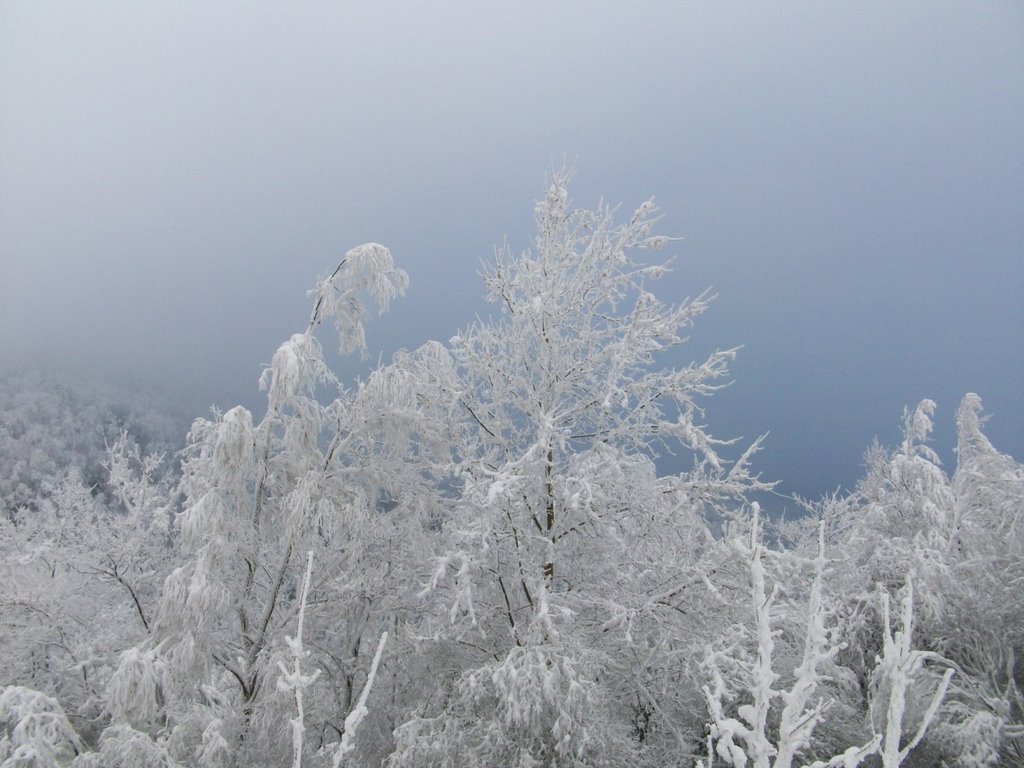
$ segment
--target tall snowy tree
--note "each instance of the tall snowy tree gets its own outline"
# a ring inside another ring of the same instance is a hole
[[[529,759],[562,764],[634,762],[642,745],[631,718],[658,708],[646,686],[659,654],[635,647],[662,639],[636,636],[650,611],[671,609],[654,598],[690,567],[709,537],[702,512],[764,485],[748,472],[749,451],[732,466],[719,454],[722,444],[703,426],[700,400],[724,385],[733,348],[681,368],[664,367],[668,354],[685,341],[684,333],[709,306],[709,294],[671,306],[654,297],[649,287],[669,271],[666,264],[642,266],[633,254],[663,247],[669,240],[652,234],[657,210],[646,202],[624,223],[617,223],[612,208],[576,209],[569,206],[566,177],[559,175],[536,208],[537,234],[533,251],[515,257],[502,248],[484,277],[489,300],[500,308],[499,318],[475,323],[450,341],[461,380],[456,406],[463,418],[459,449],[463,481],[460,503],[446,525],[454,545],[438,564],[431,586],[448,601],[438,633],[461,647],[464,667],[448,684],[446,709],[403,726],[394,764],[494,765]],[[681,475],[658,477],[652,459],[662,449],[693,456],[693,469]]]

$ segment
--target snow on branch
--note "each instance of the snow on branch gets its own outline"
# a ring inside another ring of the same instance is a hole
[[[293,756],[293,768],[301,768],[303,749],[303,740],[305,728],[304,713],[303,690],[314,682],[319,676],[320,670],[316,670],[310,675],[303,674],[300,662],[310,654],[303,648],[303,628],[313,562],[313,551],[309,550],[307,557],[307,563],[302,585],[299,607],[296,636],[284,638],[293,659],[290,671],[283,661],[277,661],[281,674],[277,681],[277,689],[284,693],[293,692],[296,706],[296,716],[290,720],[292,734]]]
[[[0,766],[35,766],[62,765],[81,752],[82,744],[59,702],[55,699],[41,692],[21,686],[0,687]]]
[[[737,718],[726,714],[726,702],[731,696],[722,672],[723,664],[734,666],[742,660],[732,650],[709,652],[708,663],[712,685],[702,687],[712,720],[709,726],[708,768],[718,756],[726,765],[741,768],[751,764],[757,768],[791,768],[798,753],[810,746],[813,732],[830,704],[823,697],[812,703],[812,697],[824,677],[821,668],[832,661],[843,646],[826,626],[822,583],[825,570],[824,523],[819,524],[818,540],[801,661],[793,671],[794,681],[789,690],[781,691],[774,686],[779,677],[772,664],[777,630],[772,628],[771,611],[777,595],[777,584],[769,593],[766,584],[758,505],[754,503],[749,547],[735,540],[733,545],[749,560],[757,655],[743,696],[751,702],[737,707]],[[935,653],[912,649],[913,613],[913,584],[909,576],[902,601],[901,630],[892,629],[888,593],[881,591],[883,650],[873,673],[872,720],[873,737],[864,745],[852,747],[832,758],[811,763],[807,768],[855,768],[870,756],[879,755],[883,768],[898,768],[922,740],[946,694],[954,670],[949,666],[935,686],[929,705],[916,725],[913,737],[903,743],[909,691],[927,683],[926,662],[950,663]],[[774,738],[768,733],[772,704],[777,698],[783,704]],[[885,723],[880,731],[878,719]]]
[[[881,746],[882,768],[897,768],[920,742],[931,723],[945,695],[954,672],[951,666],[946,669],[912,739],[901,748],[908,692],[923,675],[925,662],[933,661],[949,665],[947,660],[935,653],[911,649],[913,625],[913,581],[908,575],[905,593],[902,601],[901,630],[891,631],[889,596],[887,592],[881,592],[883,631],[883,656],[877,660],[876,672],[880,677],[879,684],[888,686],[888,699],[885,714],[885,729]]]
[[[388,638],[388,632],[384,631],[380,638],[363,688],[356,705],[349,713],[344,722],[342,738],[333,756],[332,768],[339,768],[348,754],[354,750],[353,740],[358,727],[369,711],[366,704],[369,693],[372,688],[385,645]]]
[[[751,594],[757,644],[757,658],[746,693],[753,703],[741,705],[737,710],[738,719],[725,715],[725,702],[728,692],[718,661],[732,661],[722,652],[709,654],[709,663],[714,689],[703,688],[712,719],[708,759],[713,760],[716,753],[727,765],[742,768],[750,761],[757,768],[790,768],[799,752],[809,746],[814,729],[822,719],[828,703],[822,698],[812,703],[812,698],[823,677],[821,667],[832,661],[841,648],[826,625],[823,583],[825,567],[824,527],[819,525],[818,552],[814,562],[814,577],[811,588],[801,661],[794,671],[794,681],[788,690],[780,691],[775,686],[779,678],[773,664],[776,631],[772,625],[771,611],[778,594],[778,584],[767,590],[759,505],[754,501],[749,547],[737,541],[735,545],[750,562]],[[774,739],[768,734],[772,702],[777,699],[783,703],[777,734]]]
[[[307,331],[307,335],[327,316],[333,316],[340,339],[340,351],[345,354],[358,350],[365,353],[366,343],[363,321],[367,312],[360,294],[367,292],[377,305],[379,313],[383,314],[389,307],[391,299],[403,295],[408,286],[408,276],[405,271],[394,267],[391,253],[385,246],[375,243],[366,243],[348,251],[343,260],[329,277],[318,282],[312,294],[316,299]]]

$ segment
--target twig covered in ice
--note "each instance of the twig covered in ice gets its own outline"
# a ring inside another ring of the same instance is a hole
[[[301,660],[309,653],[303,649],[303,632],[304,618],[313,563],[313,551],[309,550],[307,560],[307,564],[302,585],[299,610],[297,633],[295,638],[285,637],[293,659],[291,672],[282,660],[277,663],[282,673],[277,682],[278,690],[284,692],[293,691],[296,705],[296,716],[290,720],[293,746],[293,768],[301,768],[304,731],[304,715],[303,690],[318,678],[320,670],[315,670],[312,675],[303,675],[301,668]]]
[[[385,630],[381,636],[362,691],[355,707],[348,715],[345,720],[342,738],[333,756],[332,768],[339,768],[345,756],[354,749],[353,739],[358,726],[368,713],[366,702],[370,691],[373,685],[383,650],[388,638],[388,634]]]

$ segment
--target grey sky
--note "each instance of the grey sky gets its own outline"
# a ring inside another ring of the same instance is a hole
[[[733,388],[708,403],[708,422],[720,436],[772,433],[760,462],[764,473],[809,496],[856,481],[862,453],[874,436],[895,443],[902,406],[929,397],[939,402],[939,452],[949,460],[954,409],[965,390],[977,391],[994,417],[988,434],[1001,449],[1024,455],[1024,6],[1017,2],[785,3],[466,3],[18,2],[0,3],[0,354],[5,361],[58,361],[158,383],[197,404],[259,404],[254,381],[280,341],[303,326],[309,309],[305,291],[351,246],[371,239],[387,244],[412,278],[409,295],[369,329],[370,344],[384,351],[445,338],[482,311],[478,265],[506,235],[516,252],[530,245],[533,206],[549,169],[565,160],[577,171],[572,191],[577,205],[592,206],[602,195],[628,208],[653,195],[665,214],[662,232],[680,236],[675,273],[657,288],[664,299],[678,299],[712,285],[721,298],[693,335],[692,354],[743,343]]]

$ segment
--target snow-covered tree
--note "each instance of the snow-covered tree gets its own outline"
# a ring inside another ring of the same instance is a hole
[[[178,415],[173,406],[137,391],[129,391],[107,384],[40,370],[0,371],[0,517],[15,518],[22,507],[33,511],[47,494],[44,486],[58,483],[67,471],[77,469],[94,496],[106,496],[108,446],[117,442],[122,431],[127,431],[133,443],[146,455],[169,454],[178,448],[187,419]]]
[[[854,768],[877,754],[885,768],[898,768],[922,740],[945,696],[953,671],[948,661],[934,653],[913,648],[913,588],[909,578],[903,595],[900,630],[890,629],[889,593],[881,591],[882,649],[872,670],[868,722],[870,734],[850,733],[842,745],[825,745],[815,732],[842,697],[834,684],[845,675],[834,661],[846,645],[837,626],[828,626],[825,587],[826,552],[823,521],[818,527],[818,543],[804,621],[792,622],[793,606],[780,611],[777,602],[782,591],[801,592],[791,566],[801,564],[794,554],[782,551],[769,553],[789,576],[786,583],[775,582],[769,589],[765,559],[768,555],[761,538],[759,508],[754,503],[749,546],[733,537],[732,544],[749,564],[752,626],[734,627],[728,646],[708,649],[707,664],[712,683],[703,687],[711,718],[706,759],[697,762],[701,766],[715,765],[716,759],[733,768],[790,768],[802,753],[831,755],[812,762],[813,768]],[[925,709],[912,713],[909,704],[924,693],[931,696]],[[925,666],[930,661],[946,668],[940,677]],[[780,663],[778,651],[787,647],[796,654]],[[794,642],[792,626],[800,627]],[[784,679],[789,687],[778,686]]]
[[[168,526],[174,503],[161,457],[142,456],[136,444],[125,433],[107,450],[108,488],[118,489],[117,500],[106,501],[84,485],[77,469],[67,470],[59,481],[43,483],[43,495],[33,509],[23,508],[14,520],[0,520],[0,644],[0,682],[32,688],[55,698],[84,738],[93,737],[102,711],[103,691],[122,651],[148,636],[159,584],[170,568]]]
[[[726,381],[732,348],[680,366],[681,345],[712,297],[665,304],[652,291],[669,266],[639,260],[668,241],[653,234],[657,211],[647,202],[624,222],[610,208],[573,209],[561,174],[535,208],[538,231],[532,250],[517,257],[502,247],[483,277],[497,316],[475,322],[450,340],[399,353],[351,387],[342,386],[324,362],[317,331],[333,320],[342,353],[366,353],[365,319],[405,291],[406,277],[381,245],[356,247],[314,290],[310,322],[278,348],[261,381],[268,398],[262,418],[239,406],[194,422],[179,465],[151,455],[133,429],[140,412],[98,405],[69,391],[0,388],[0,766],[216,768],[239,766],[662,766],[666,765],[967,766],[1024,765],[1024,520],[1024,469],[985,438],[980,398],[968,393],[957,414],[957,468],[950,477],[928,444],[935,404],[927,400],[904,416],[904,439],[895,449],[871,448],[865,477],[854,492],[825,499],[771,534],[750,494],[771,488],[749,469],[760,440],[744,448],[712,437],[701,408]],[[669,451],[692,462],[681,474],[659,475],[656,459]]]
[[[430,535],[441,491],[437,476],[445,464],[446,413],[422,404],[441,400],[429,390],[442,385],[450,364],[439,344],[397,355],[393,364],[376,370],[353,390],[342,389],[323,361],[315,330],[324,320],[335,320],[343,351],[365,350],[365,298],[368,294],[382,310],[405,289],[406,278],[384,247],[373,244],[351,250],[337,270],[316,287],[314,309],[307,329],[280,346],[261,382],[268,392],[266,416],[257,423],[242,406],[194,423],[183,465],[183,509],[178,520],[184,562],[167,577],[149,641],[125,654],[111,687],[108,707],[113,719],[173,743],[181,760],[199,760],[201,725],[215,720],[236,764],[288,762],[291,695],[275,686],[280,662],[290,658],[288,639],[301,606],[302,552],[312,551],[317,565],[304,614],[304,648],[311,652],[307,665],[321,674],[305,681],[305,749],[310,755],[344,737],[345,723],[370,660],[366,652],[386,628],[401,626],[415,566],[426,559],[421,550]],[[317,398],[319,385],[338,385],[337,396],[326,406]]]
[[[35,768],[59,768],[70,763],[82,750],[81,741],[57,700],[38,691],[20,686],[0,687],[0,765],[4,768],[17,768],[21,766],[31,766]]]
[[[904,416],[904,441],[891,452],[875,446],[868,452],[866,476],[850,496],[831,499],[816,509],[829,526],[837,560],[835,572],[836,610],[849,619],[848,645],[839,660],[856,675],[863,693],[860,708],[870,688],[883,620],[875,595],[878,585],[891,594],[902,588],[909,575],[913,580],[913,623],[916,648],[948,659],[956,671],[936,718],[915,754],[926,762],[943,760],[952,765],[1003,765],[1021,761],[1024,738],[1024,678],[1018,660],[1024,650],[1024,610],[1017,594],[1024,567],[1024,531],[1020,524],[1021,501],[1024,497],[1024,471],[1019,463],[996,450],[982,433],[981,399],[969,392],[957,412],[957,469],[950,478],[927,443],[936,404],[927,400]]]
[[[460,380],[455,405],[461,419],[458,452],[462,474],[462,497],[445,525],[453,546],[439,562],[429,588],[448,605],[435,631],[460,649],[461,667],[446,684],[447,705],[402,727],[393,764],[497,764],[513,760],[583,764],[635,762],[648,729],[635,733],[634,715],[658,712],[646,679],[659,664],[662,639],[642,636],[649,611],[670,609],[652,598],[687,570],[710,536],[702,515],[705,509],[765,486],[748,472],[749,452],[731,466],[719,453],[725,442],[713,438],[702,422],[701,399],[723,386],[733,348],[681,368],[669,365],[669,354],[685,341],[685,332],[709,306],[709,294],[669,306],[649,292],[669,266],[639,264],[634,254],[663,247],[668,239],[653,234],[657,210],[646,202],[623,224],[612,209],[583,210],[569,206],[566,177],[558,174],[536,208],[537,234],[533,251],[514,257],[503,247],[484,276],[488,299],[499,306],[500,317],[473,324],[450,341]],[[694,468],[681,476],[657,477],[652,456],[665,449],[693,456]],[[635,646],[654,645],[638,654]]]

